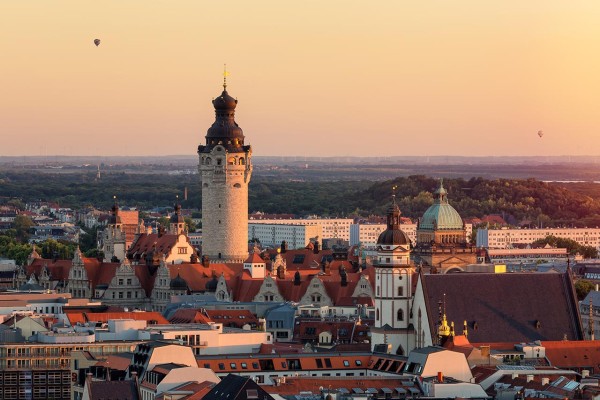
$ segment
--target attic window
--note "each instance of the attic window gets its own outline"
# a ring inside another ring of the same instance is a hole
[[[243,369],[247,369],[247,363],[242,362],[241,364],[241,368]]]
[[[225,367],[224,363],[219,363],[218,366],[220,370],[224,370],[225,368]]]

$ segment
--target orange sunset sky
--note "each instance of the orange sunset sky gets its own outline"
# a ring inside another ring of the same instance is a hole
[[[525,1],[351,1],[273,1],[135,0],[69,1],[1,0],[0,9],[0,155],[194,155],[214,117],[211,99],[220,94],[223,64],[227,62],[229,93],[239,100],[236,117],[256,155],[325,156],[462,155],[600,155],[600,1],[529,0]],[[93,45],[94,38],[103,40],[99,48]]]

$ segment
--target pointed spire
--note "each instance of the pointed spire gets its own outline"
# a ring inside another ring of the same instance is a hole
[[[438,189],[434,192],[435,197],[434,202],[439,204],[440,203],[447,203],[447,192],[444,187],[443,184],[443,178],[440,178],[440,181]]]
[[[227,72],[226,64],[224,64],[224,70],[223,74],[224,80],[223,85],[224,91],[226,91],[227,85],[227,77],[229,74],[229,72]]]

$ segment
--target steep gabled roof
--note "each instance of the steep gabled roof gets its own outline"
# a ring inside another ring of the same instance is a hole
[[[248,377],[243,377],[233,374],[229,374],[216,385],[203,398],[203,400],[221,400],[225,399],[230,400],[244,400],[249,399],[274,400],[274,398],[266,392],[252,379]]]
[[[421,275],[431,331],[436,333],[436,323],[438,316],[438,301],[445,301],[445,308],[448,321],[453,321],[459,331],[466,319],[468,326],[468,337],[471,342],[530,342],[536,340],[561,340],[565,337],[570,340],[583,340],[583,335],[574,290],[568,274],[516,273],[506,274],[464,273],[462,274],[430,275]]]

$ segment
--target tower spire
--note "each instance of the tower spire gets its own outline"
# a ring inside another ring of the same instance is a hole
[[[226,64],[224,64],[224,70],[223,74],[224,80],[223,85],[224,91],[226,91],[227,85],[227,77],[229,74],[229,72],[227,72]]]

